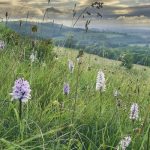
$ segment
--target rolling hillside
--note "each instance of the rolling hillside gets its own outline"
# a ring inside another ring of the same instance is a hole
[[[71,48],[78,49],[82,49],[86,52],[91,54],[95,54],[103,57],[115,60],[120,60],[123,55],[128,54],[128,53],[132,55],[134,64],[138,64],[146,66],[150,66],[150,37],[148,33],[150,32],[148,29],[137,29],[131,30],[134,28],[122,28],[122,32],[119,30],[114,29],[115,32],[110,31],[108,30],[104,31],[96,30],[97,29],[90,30],[86,33],[84,29],[67,27],[53,23],[40,23],[22,22],[21,27],[19,22],[8,22],[8,26],[15,31],[23,36],[26,35],[27,37],[31,37],[35,39],[53,39],[54,42],[56,46]],[[37,32],[33,34],[30,29],[35,25],[38,27]]]
[[[24,35],[33,36],[35,36],[42,39],[47,39],[52,38],[56,40],[57,41],[65,41],[68,35],[72,35],[74,38],[74,44],[75,46],[79,45],[80,46],[87,47],[94,43],[94,45],[101,45],[105,46],[109,48],[116,47],[124,47],[130,45],[138,44],[145,45],[150,43],[149,34],[146,34],[150,32],[149,30],[144,31],[146,30],[143,29],[141,32],[141,30],[136,29],[131,31],[132,30],[126,30],[122,28],[122,33],[119,29],[118,33],[117,30],[111,31],[104,30],[102,31],[97,29],[89,30],[87,34],[84,29],[78,28],[73,28],[49,22],[50,23],[42,23],[26,22],[22,22],[22,26],[20,27],[19,25],[21,24],[18,22],[8,22],[8,26],[15,31]],[[31,28],[33,25],[37,25],[38,26],[38,30],[37,34],[33,35],[31,33]],[[142,35],[142,31],[145,32]]]
[[[10,30],[0,26],[0,39],[6,42],[5,48],[0,50],[0,62],[1,66],[0,73],[0,116],[1,120],[0,125],[0,149],[42,150],[112,150],[117,149],[121,146],[120,141],[126,137],[130,137],[131,139],[128,144],[128,149],[141,150],[150,148],[149,137],[150,126],[149,123],[149,117],[150,85],[150,68],[137,65],[136,64],[132,70],[128,70],[120,66],[120,62],[115,61],[102,58],[97,56],[84,53],[83,55],[77,51],[73,49],[52,46],[51,41],[42,41],[38,40],[33,44],[33,39],[18,36],[17,34]],[[20,78],[23,78],[29,82],[31,90],[31,98],[27,103],[23,103],[22,108],[22,113],[20,118],[20,104],[18,100],[11,101],[12,97],[10,94],[15,81]],[[105,91],[96,91],[97,77],[100,70],[104,73],[105,83],[106,87]],[[138,106],[138,116],[135,120],[132,117],[131,107],[135,102]],[[72,60],[74,70],[70,70],[68,66],[68,60]],[[31,60],[30,61],[31,55],[37,51],[37,59]],[[69,90],[65,94],[64,86],[69,85]]]

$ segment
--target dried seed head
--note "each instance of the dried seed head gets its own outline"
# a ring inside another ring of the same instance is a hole
[[[33,25],[31,30],[32,30],[33,33],[37,32],[38,28],[37,25]]]

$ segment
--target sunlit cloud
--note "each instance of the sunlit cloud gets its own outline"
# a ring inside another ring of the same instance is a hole
[[[0,0],[0,17],[3,18],[5,17],[6,10],[9,14],[9,18],[12,19],[19,19],[24,18],[26,17],[28,12],[29,12],[29,18],[32,19],[36,18],[38,20],[42,19],[46,9],[48,13],[46,16],[46,19],[53,20],[53,19],[62,21],[63,22],[67,22],[71,20],[72,20],[72,12],[75,2],[77,5],[76,11],[80,12],[87,6],[91,5],[91,3],[96,0],[51,0],[50,4],[48,4],[48,0]],[[104,3],[104,7],[102,11],[103,19],[104,20],[113,19],[115,20],[120,17],[125,16],[124,20],[123,18],[118,20],[123,21],[128,19],[130,19],[125,17],[144,16],[148,18],[144,18],[144,22],[149,22],[150,14],[150,0],[102,0]],[[140,19],[135,17],[135,21]]]
[[[129,17],[123,16],[118,17],[117,20],[123,22],[127,24],[133,24],[134,21],[134,24],[150,24],[150,18],[147,17],[143,15],[139,16],[133,16]]]
[[[118,0],[104,0],[104,4],[107,5],[112,5],[110,6],[114,5],[117,5],[121,2]]]
[[[124,15],[129,14],[134,10],[130,9],[120,9],[118,10],[114,10],[113,13],[119,15]]]

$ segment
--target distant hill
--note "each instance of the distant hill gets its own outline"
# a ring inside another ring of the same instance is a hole
[[[136,32],[136,28],[131,34],[129,29],[121,33],[119,29],[118,32],[106,31],[101,31],[96,29],[90,30],[86,33],[84,29],[78,28],[73,28],[53,23],[39,23],[37,24],[38,28],[38,32],[37,33],[33,35],[31,32],[31,27],[36,23],[28,22],[24,22],[22,23],[22,27],[19,26],[19,22],[15,21],[17,22],[9,22],[8,25],[10,28],[23,35],[25,35],[35,37],[41,39],[47,39],[52,38],[57,44],[58,45],[66,44],[66,40],[72,40],[68,42],[72,42],[70,46],[74,48],[86,48],[92,45],[95,45],[95,47],[103,46],[110,48],[114,48],[130,46],[138,44],[139,45],[144,46],[150,43],[149,33],[148,35],[145,34],[141,35],[142,31]],[[145,33],[145,30],[143,30],[143,33]]]

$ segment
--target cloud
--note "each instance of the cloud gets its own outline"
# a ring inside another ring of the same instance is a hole
[[[71,20],[72,18],[72,10],[74,6],[75,3],[77,3],[77,8],[78,12],[77,14],[82,11],[85,7],[91,4],[91,3],[96,0],[51,0],[51,4],[48,4],[48,0],[0,0],[0,17],[4,17],[5,16],[5,12],[8,11],[11,18],[19,18],[26,17],[26,16],[29,11],[29,17],[34,17],[39,19],[44,17],[43,16],[45,11],[47,8],[48,14],[47,16],[49,20],[50,19]],[[117,19],[121,16],[124,16],[126,20],[130,18],[126,18],[128,17],[141,16],[150,17],[150,0],[102,0],[104,3],[104,8],[100,11],[103,16],[103,20],[104,18],[105,20],[110,18]],[[124,19],[119,19],[120,21],[124,21]],[[139,19],[135,17],[136,20],[141,20]],[[144,18],[145,22],[148,19]]]
[[[7,1],[0,1],[0,5],[2,6],[3,5],[9,5],[11,3]]]
[[[119,10],[114,10],[113,13],[119,15],[124,15],[128,14],[132,12],[132,10],[124,9],[117,9]]]
[[[59,14],[64,13],[62,11],[53,7],[49,7],[51,8],[48,8],[45,10],[49,13],[59,13],[57,14],[61,13]]]
[[[9,16],[9,18],[22,18],[26,17],[28,12],[29,12],[30,17],[39,17],[43,15],[43,11],[42,10],[37,8],[33,9],[30,7],[23,7],[13,6],[12,8],[4,6],[5,7],[1,7],[0,12],[0,16],[1,18],[5,18],[5,13],[8,12]]]
[[[134,7],[130,8],[134,10],[130,13],[129,12],[129,16],[139,16],[143,15],[147,17],[150,17],[150,5],[141,5],[143,6]]]
[[[142,16],[142,15],[146,17],[150,17],[150,5],[143,5],[141,6],[126,7],[110,6],[105,6],[102,11],[103,15],[104,20],[105,19],[110,18],[118,18],[120,16],[124,16],[128,17],[135,16]]]
[[[150,18],[147,17],[143,15],[140,16],[131,16],[129,17],[125,16],[121,16],[117,18],[117,20],[128,24],[133,24],[134,21],[134,24],[149,24],[150,22]]]
[[[120,3],[120,0],[102,0],[100,1],[104,3],[104,5],[116,5]],[[85,5],[83,6],[88,5],[89,5],[93,2],[96,2],[93,0],[79,0],[81,1],[78,0],[78,4],[81,5]]]

